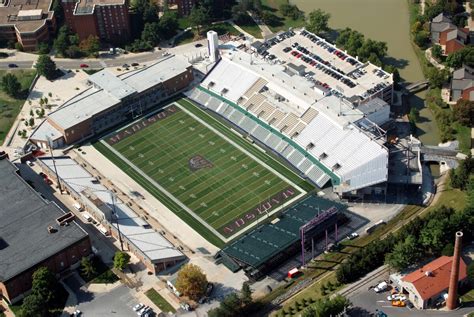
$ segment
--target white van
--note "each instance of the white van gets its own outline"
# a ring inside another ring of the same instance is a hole
[[[374,289],[375,292],[378,293],[382,292],[388,289],[388,284],[386,282],[382,282],[378,284]]]

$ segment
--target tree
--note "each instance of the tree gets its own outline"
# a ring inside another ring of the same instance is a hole
[[[49,44],[45,42],[41,42],[40,44],[39,42],[37,49],[38,49],[38,53],[41,54],[48,54],[50,49]]]
[[[414,41],[416,45],[423,49],[424,48],[426,47],[429,42],[429,32],[422,30],[424,31],[417,32],[414,36]]]
[[[330,18],[330,14],[325,12],[320,9],[316,9],[309,13],[308,20],[306,24],[306,28],[311,32],[316,34],[320,34],[329,30],[329,28],[328,23]]]
[[[19,95],[21,89],[21,85],[18,80],[16,76],[10,73],[7,73],[2,79],[2,85],[3,91],[9,95],[10,96],[15,97]]]
[[[128,253],[121,251],[117,251],[114,256],[114,268],[121,270],[122,270],[128,265],[130,260],[130,256]]]
[[[81,42],[80,41],[79,49],[83,51],[92,56],[97,56],[98,53],[100,49],[100,42],[98,37],[97,36],[89,35],[89,37]]]
[[[386,262],[392,267],[397,270],[401,270],[405,269],[414,264],[419,260],[419,255],[418,246],[415,237],[410,235],[403,241],[398,242],[391,253],[387,254],[386,258]]]
[[[39,317],[46,316],[47,314],[47,310],[44,304],[43,299],[33,294],[30,294],[24,298],[19,314],[19,317]]]
[[[192,26],[196,27],[198,35],[202,34],[201,33],[201,27],[204,27],[208,25],[210,19],[209,18],[209,12],[204,7],[200,6],[194,6],[190,13],[189,17],[188,18]]]
[[[198,300],[205,294],[208,282],[206,276],[199,267],[193,264],[186,264],[179,270],[176,282],[176,287],[179,292],[193,300]]]
[[[165,12],[160,19],[158,23],[158,32],[160,37],[167,40],[174,36],[176,33],[176,31],[179,27],[179,25],[177,17],[175,13],[171,12]]]
[[[160,31],[159,25],[156,21],[152,23],[146,23],[143,30],[141,35],[141,39],[146,42],[148,42],[153,46],[157,45],[159,43],[160,39],[159,35]]]
[[[69,40],[68,38],[70,31],[69,27],[65,25],[59,29],[58,34],[53,44],[54,49],[55,49],[57,54],[64,55],[66,50],[69,46]]]
[[[430,83],[430,86],[434,88],[436,87],[440,87],[448,80],[449,72],[447,69],[439,70],[433,67],[429,69],[427,73],[427,77]]]
[[[224,298],[224,299],[217,308],[213,309],[208,312],[208,316],[211,317],[230,317],[241,316],[241,301],[237,294],[236,293],[232,293]]]
[[[306,308],[301,315],[303,317],[325,317],[336,316],[344,311],[350,304],[349,300],[344,297],[340,295],[338,295],[331,299],[327,298],[319,299],[313,304]]]
[[[443,248],[441,252],[442,255],[447,256],[453,256],[454,250],[454,245],[451,243],[447,243]]]
[[[87,257],[83,257],[81,260],[81,270],[83,275],[88,279],[92,278],[93,277],[97,274],[97,272],[91,259]]]
[[[432,48],[431,53],[432,51],[432,55],[436,60],[440,61],[440,60],[442,56],[442,49],[440,45],[434,45]]]
[[[35,123],[34,117],[30,117],[29,122],[29,126],[34,127]]]
[[[470,127],[474,126],[474,102],[469,100],[459,99],[455,105],[453,107],[453,115],[454,119],[463,125]]]
[[[263,22],[267,25],[272,26],[276,26],[280,23],[280,19],[274,14],[270,12],[266,11],[265,11],[261,14],[261,18]]]
[[[252,291],[248,283],[243,283],[242,289],[241,292],[241,296],[242,302],[244,305],[248,305],[252,303]]]
[[[51,59],[48,55],[40,55],[37,62],[35,66],[37,70],[39,75],[41,75],[45,77],[49,80],[54,79],[54,76],[55,78],[57,72],[56,65]]]
[[[474,262],[472,262],[468,265],[467,270],[467,274],[468,280],[474,287]]]

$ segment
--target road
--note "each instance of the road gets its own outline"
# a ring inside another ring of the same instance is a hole
[[[133,53],[113,55],[106,53],[101,54],[101,57],[96,59],[69,59],[52,57],[53,60],[59,68],[72,69],[79,69],[81,64],[87,64],[91,68],[118,67],[122,66],[124,64],[130,64],[135,62],[140,64],[154,61],[162,56],[165,50],[154,49],[156,51],[143,53],[131,54]],[[11,56],[0,61],[0,69],[10,69],[9,64],[15,64],[20,69],[28,69],[32,68],[38,56],[34,54],[23,53],[20,55],[13,51],[8,51]]]

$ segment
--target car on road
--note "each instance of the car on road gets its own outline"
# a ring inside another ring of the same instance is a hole
[[[19,66],[17,64],[11,63],[7,65],[9,66],[7,67],[12,68],[16,68]]]
[[[138,303],[140,304],[135,304],[137,305],[133,306],[133,310],[137,312],[138,311],[142,309],[142,308],[146,306],[142,303]]]
[[[196,46],[194,47],[198,48],[203,46],[203,44],[199,43],[198,43],[194,45]]]
[[[80,67],[83,68],[87,68],[90,66],[87,64],[80,64]]]
[[[129,65],[127,64],[123,64],[122,67],[125,68],[129,68]]]
[[[139,64],[140,63],[135,62],[130,65],[134,67],[139,66]]]
[[[30,166],[34,166],[34,163],[30,161],[26,161],[26,164]]]

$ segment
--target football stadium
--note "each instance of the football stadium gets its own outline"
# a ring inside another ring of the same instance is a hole
[[[256,157],[177,103],[172,104],[106,136],[100,142],[102,146],[98,147],[106,156],[117,164],[117,160],[122,162],[118,165],[127,172],[142,178],[170,199],[184,211],[222,240],[226,242],[240,234],[244,230],[258,223],[259,219],[273,214],[305,194],[303,190]]]

